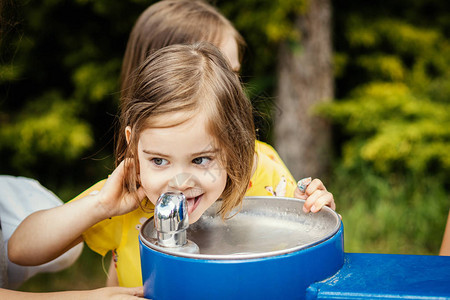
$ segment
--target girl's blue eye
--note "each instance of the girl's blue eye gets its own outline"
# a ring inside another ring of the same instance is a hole
[[[195,158],[191,161],[195,164],[200,165],[205,165],[211,161],[211,159],[207,157],[197,157],[199,158]]]
[[[155,165],[160,166],[167,165],[168,161],[162,158],[152,158],[151,160]]]

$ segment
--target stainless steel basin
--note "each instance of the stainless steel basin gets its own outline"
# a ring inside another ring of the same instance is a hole
[[[230,219],[223,221],[217,213],[221,204],[219,200],[194,224],[190,225],[187,231],[187,238],[199,246],[200,254],[186,253],[180,253],[172,248],[160,247],[157,242],[157,237],[153,219],[149,219],[143,226],[141,232],[141,238],[145,245],[159,251],[179,256],[204,259],[246,259],[278,255],[301,250],[317,244],[331,237],[340,229],[341,222],[338,214],[326,206],[320,212],[305,214],[302,209],[304,201],[292,198],[274,197],[247,197],[244,201],[241,211],[235,211],[236,215]]]

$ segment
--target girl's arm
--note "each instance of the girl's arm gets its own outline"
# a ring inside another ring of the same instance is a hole
[[[17,228],[11,237],[8,243],[8,256],[11,261],[17,264],[27,266],[43,264],[54,259],[74,246],[82,241],[81,234],[90,227],[106,217],[95,196],[88,196],[76,201],[72,202],[50,209],[38,211],[28,216]]]
[[[115,268],[115,264],[114,259],[112,256],[108,272],[108,274],[106,284],[107,287],[119,286],[119,284],[117,272]]]
[[[303,211],[306,213],[311,212],[315,213],[321,210],[323,206],[328,206],[334,210],[336,209],[334,198],[332,193],[328,192],[321,180],[317,179],[311,180],[311,178],[306,178],[299,181],[297,187],[294,192],[294,197],[301,199],[306,200],[303,207]]]
[[[123,189],[124,163],[123,161],[116,169],[108,179],[100,192],[94,195],[90,195],[76,201],[70,202],[58,207],[33,213],[29,216],[20,224],[11,237],[8,243],[8,255],[10,260],[16,264],[25,265],[37,265],[48,262],[57,257],[75,245],[82,241],[82,233],[95,224],[107,218],[124,214],[138,208],[138,203],[132,195]],[[138,189],[138,201],[144,197],[143,189]]]
[[[450,256],[450,210],[448,215],[447,222],[441,246],[439,255],[446,256]]]
[[[77,291],[54,292],[50,293],[36,293],[22,292],[5,289],[0,288],[0,299],[21,300],[33,300],[72,299],[140,299],[143,295],[143,288],[141,287],[136,288],[114,287],[108,287],[93,290]]]

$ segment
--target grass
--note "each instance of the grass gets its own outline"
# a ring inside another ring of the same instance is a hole
[[[377,174],[367,170],[352,172],[341,169],[337,169],[331,184],[328,184],[329,190],[334,193],[338,211],[342,216],[344,225],[345,243],[345,252],[404,254],[437,255],[441,244],[449,209],[450,198],[442,181],[435,177],[427,176],[417,178],[410,175],[392,175],[388,177]]]

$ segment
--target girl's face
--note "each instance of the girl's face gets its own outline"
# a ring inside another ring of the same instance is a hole
[[[155,120],[159,123],[153,122],[154,126],[141,132],[138,143],[138,155],[140,170],[140,181],[149,200],[155,204],[161,194],[170,191],[182,192],[186,197],[188,204],[189,223],[195,223],[200,217],[221,195],[225,188],[227,177],[226,171],[219,160],[219,152],[215,145],[214,138],[207,131],[205,118],[199,114],[178,125],[170,127],[163,127],[164,123],[170,122],[169,124],[181,117],[185,117],[185,114],[176,113],[172,116],[163,116]],[[127,128],[127,137],[130,133],[130,128]]]

